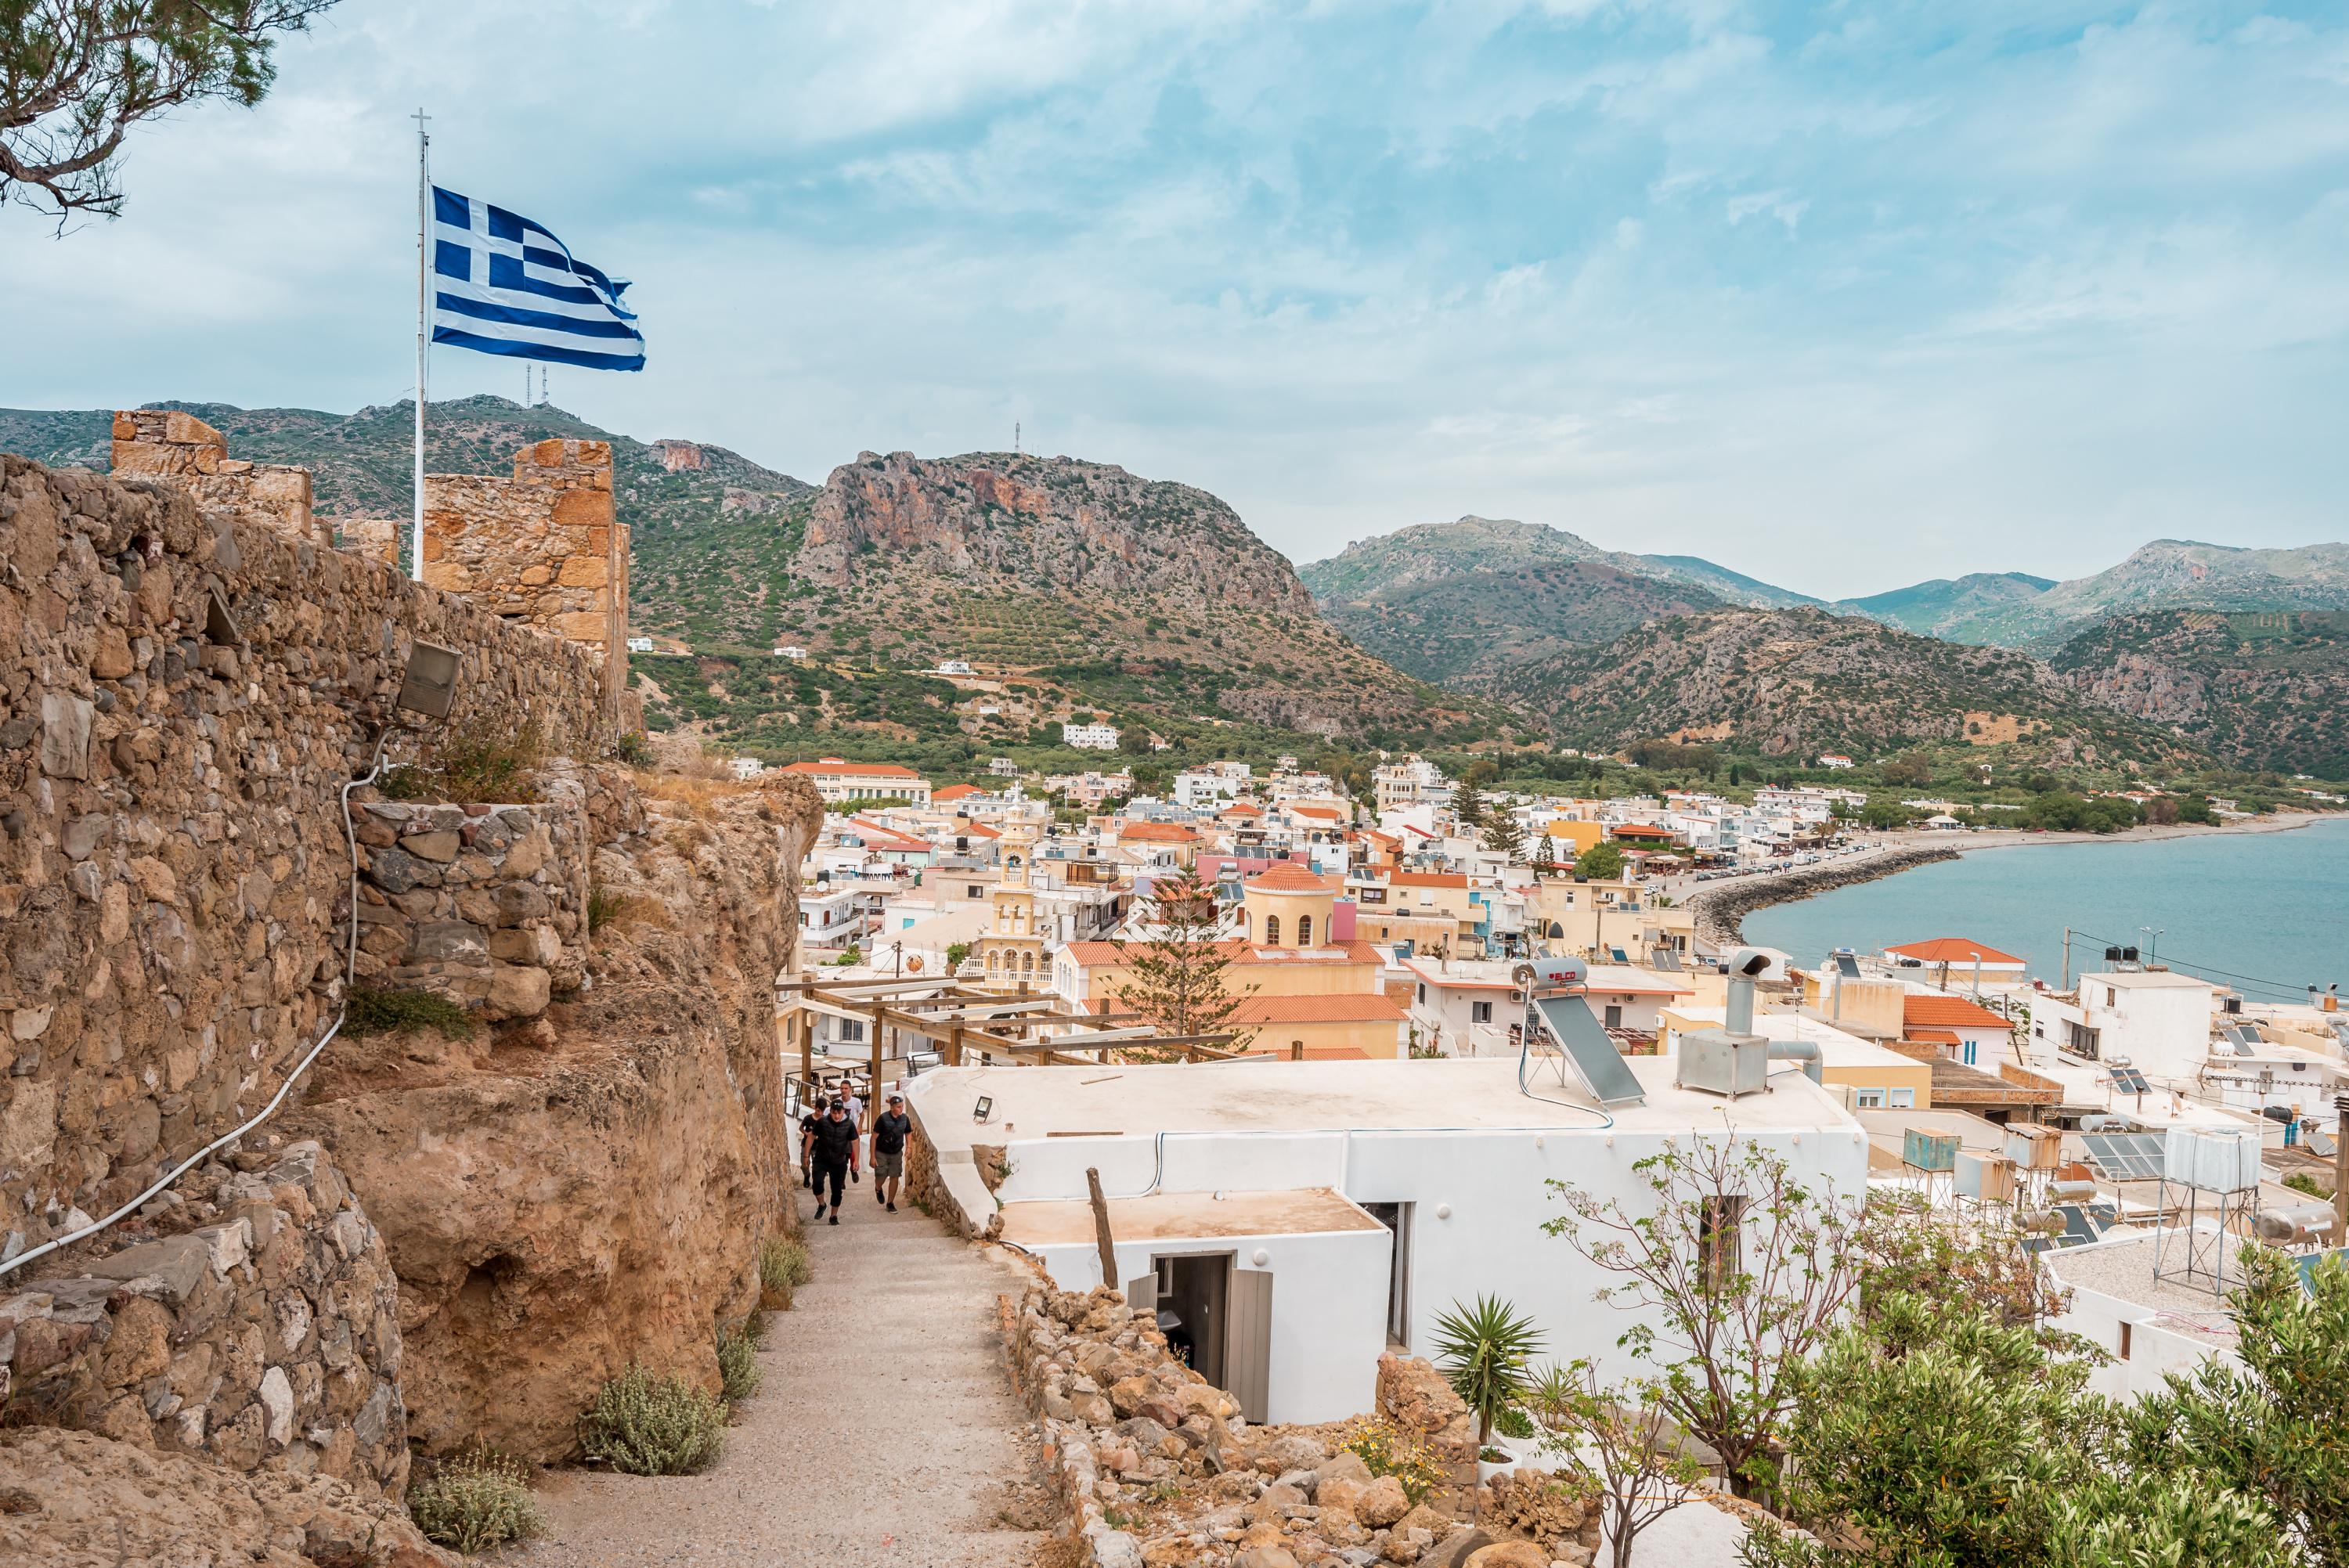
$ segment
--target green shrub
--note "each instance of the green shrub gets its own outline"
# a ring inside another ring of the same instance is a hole
[[[655,762],[655,755],[647,737],[641,733],[631,731],[622,735],[614,746],[614,755],[616,759],[632,767],[649,767]]]
[[[757,1346],[751,1333],[746,1327],[720,1331],[718,1338],[717,1354],[725,1398],[730,1401],[745,1399],[755,1394],[762,1379],[762,1374],[756,1362]]]
[[[771,1236],[761,1244],[759,1265],[763,1304],[779,1310],[790,1310],[796,1288],[809,1282],[812,1276],[812,1262],[804,1244]]]
[[[461,1006],[436,994],[418,991],[383,990],[356,985],[349,994],[343,1034],[355,1037],[429,1027],[438,1029],[447,1039],[463,1039],[471,1037],[473,1023]]]
[[[626,1474],[650,1475],[693,1473],[714,1462],[720,1449],[729,1410],[724,1401],[678,1377],[657,1377],[639,1365],[633,1365],[625,1372],[604,1385],[581,1421],[581,1439],[585,1454]]]
[[[1449,1476],[1441,1463],[1426,1446],[1384,1418],[1373,1417],[1358,1420],[1338,1447],[1361,1458],[1373,1477],[1396,1476],[1410,1501],[1415,1506],[1445,1484]]]
[[[522,1464],[500,1452],[484,1448],[469,1450],[431,1467],[424,1478],[409,1488],[408,1509],[417,1527],[433,1542],[470,1554],[501,1543],[526,1539],[538,1532],[543,1522]]]
[[[1536,1428],[1532,1418],[1523,1409],[1512,1407],[1500,1412],[1495,1422],[1495,1429],[1502,1435],[1514,1439],[1530,1439],[1536,1435]]]

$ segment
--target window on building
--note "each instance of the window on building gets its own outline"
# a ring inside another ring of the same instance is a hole
[[[1884,1109],[1886,1101],[1886,1091],[1879,1088],[1862,1088],[1856,1090],[1855,1100],[1858,1109]]]
[[[1416,998],[1419,1003],[1423,1004],[1427,1001],[1427,986],[1423,981],[1416,985]]]
[[[1280,941],[1280,922],[1277,915],[1268,914],[1265,923],[1265,943],[1270,945],[1278,945]]]
[[[1740,1232],[1747,1201],[1743,1195],[1713,1195],[1702,1198],[1699,1219],[1698,1258],[1699,1277],[1710,1290],[1724,1286],[1740,1266]]]
[[[1297,944],[1300,947],[1308,947],[1311,946],[1312,918],[1309,915],[1302,915],[1298,918],[1297,935]]]
[[[2118,1326],[2117,1358],[2125,1361],[2131,1358],[2133,1346],[2133,1324],[2123,1320]]]
[[[1978,1042],[1968,1038],[1961,1043],[1961,1058],[1965,1065],[1972,1066],[1977,1064]]]
[[[1913,1109],[1915,1102],[1913,1088],[1897,1088],[1890,1090],[1890,1106],[1895,1109]]]
[[[861,1043],[864,1038],[865,1024],[861,1020],[836,1019],[838,1026],[838,1037],[843,1043]]]
[[[1619,1005],[1607,1005],[1603,1011],[1603,1026],[1609,1028],[1618,1028],[1623,1026],[1623,1007]]]
[[[1492,1004],[1488,1001],[1476,1001],[1472,1003],[1472,1021],[1478,1024],[1489,1024],[1492,1019]]]

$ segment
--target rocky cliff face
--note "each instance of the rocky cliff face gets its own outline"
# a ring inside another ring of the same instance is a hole
[[[2075,636],[2054,654],[2050,663],[2086,698],[2118,712],[2173,727],[2219,757],[2242,767],[2349,779],[2349,615],[2339,613],[2245,613],[2158,612],[2113,618]]]
[[[1230,716],[1332,735],[1368,724],[1426,720],[1424,688],[1350,643],[1321,619],[1288,561],[1257,538],[1225,502],[1189,486],[1142,479],[1112,465],[999,453],[926,459],[905,453],[864,455],[832,472],[821,492],[723,561],[705,561],[689,573],[667,565],[643,579],[653,624],[719,624],[885,670],[960,657],[1023,678],[1040,711],[1094,708],[1139,723]]]
[[[577,1415],[597,1385],[635,1360],[716,1386],[715,1333],[755,1301],[758,1243],[784,1223],[790,1175],[772,994],[796,920],[795,866],[821,813],[811,789],[793,778],[758,790],[635,779],[620,769],[590,774],[591,875],[609,915],[595,933],[581,982],[537,1018],[455,1042],[426,1030],[377,1037],[334,1055],[288,1129],[335,1148],[383,1232],[398,1277],[410,1437],[426,1452],[443,1452],[480,1438],[532,1459],[559,1459],[573,1450]]]
[[[797,569],[809,578],[845,585],[861,556],[885,552],[896,565],[948,575],[977,590],[991,583],[1016,590],[1042,585],[1070,591],[1139,596],[1199,614],[1222,604],[1309,617],[1312,600],[1286,559],[1265,544],[1217,498],[1183,484],[1142,480],[1115,466],[988,453],[929,461],[901,451],[884,458],[869,453],[834,470],[814,501]]]

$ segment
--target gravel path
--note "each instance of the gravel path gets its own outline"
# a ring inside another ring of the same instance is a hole
[[[1023,1410],[1010,1391],[1003,1367],[995,1298],[1017,1284],[1010,1273],[907,1205],[889,1215],[874,1202],[869,1179],[850,1189],[842,1224],[808,1226],[815,1278],[798,1293],[795,1311],[771,1316],[761,1391],[742,1407],[718,1466],[703,1476],[649,1479],[583,1472],[559,1472],[541,1494],[549,1529],[537,1542],[503,1561],[531,1568],[1013,1568],[1030,1562],[1041,1535],[998,1527],[993,1517],[1009,1484],[1030,1475]]]

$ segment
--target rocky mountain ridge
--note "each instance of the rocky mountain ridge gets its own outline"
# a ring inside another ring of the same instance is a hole
[[[2053,655],[2050,665],[2089,699],[2135,717],[2172,727],[2220,757],[2240,766],[2349,779],[2349,614],[2319,612],[2250,614],[2166,611],[2114,617],[2074,636]]]
[[[1799,607],[1787,610],[1728,609],[1653,622],[1605,646],[1550,662],[1516,666],[1494,682],[1497,695],[1530,708],[1567,744],[1610,750],[1646,738],[1713,741],[1774,757],[1806,757],[1826,749],[1872,756],[1910,746],[1938,743],[2046,742],[2059,759],[2185,755],[2195,749],[2178,737],[2093,703],[2039,661],[2020,654],[1920,637],[1865,618]]]

